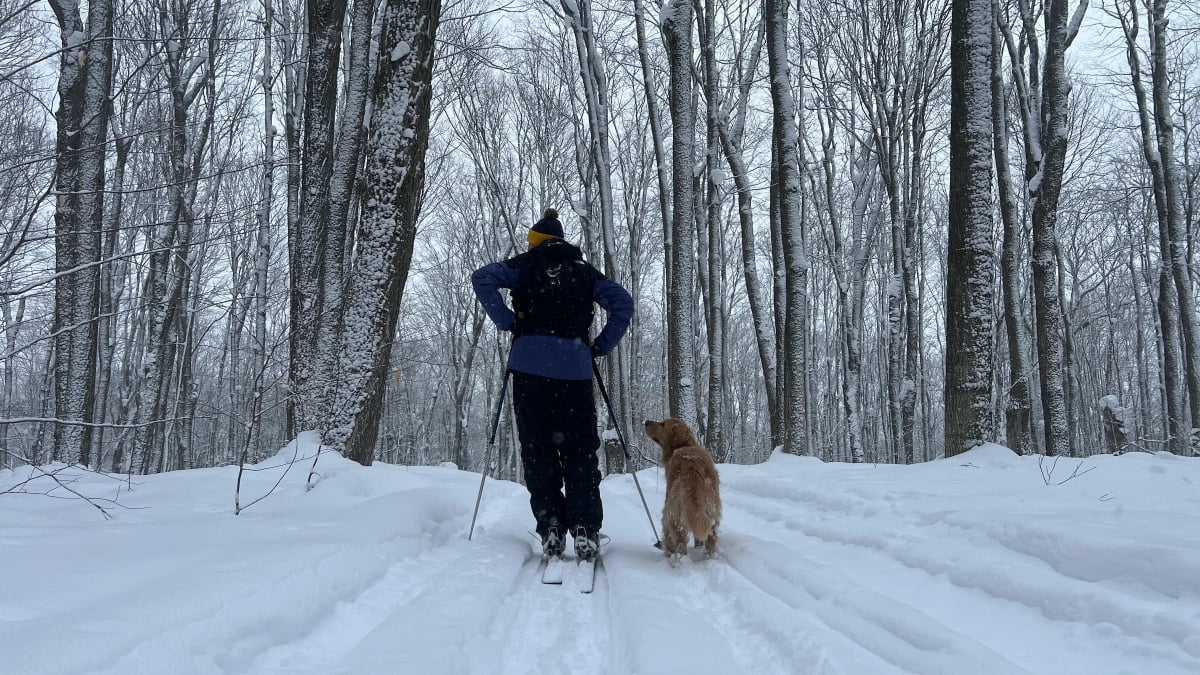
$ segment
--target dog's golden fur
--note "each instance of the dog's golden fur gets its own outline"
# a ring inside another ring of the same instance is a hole
[[[689,531],[694,536],[697,547],[703,542],[707,554],[712,557],[716,552],[722,508],[719,490],[719,475],[709,452],[698,444],[693,433],[683,421],[675,418],[669,418],[660,422],[651,420],[644,421],[645,433],[661,447],[661,464],[666,476],[666,494],[662,517],[664,554],[674,563],[687,553]]]

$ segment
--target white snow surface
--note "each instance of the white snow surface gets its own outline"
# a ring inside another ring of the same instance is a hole
[[[303,489],[316,439],[307,434],[242,479],[242,504],[267,492],[296,452],[310,458],[295,464],[272,495],[234,516],[235,467],[190,470],[124,480],[58,466],[58,476],[81,494],[118,500],[111,521],[83,501],[38,496],[53,486],[47,477],[26,484],[27,494],[0,494],[0,672],[39,673],[478,673],[815,674],[932,673],[1175,674],[1200,672],[1200,460],[1141,453],[1087,458],[1075,479],[1046,483],[1035,456],[1022,458],[994,445],[956,457],[908,467],[837,464],[778,454],[760,466],[720,465],[724,511],[719,558],[705,560],[698,550],[672,569],[658,550],[630,475],[609,476],[602,485],[607,543],[594,594],[540,584],[527,493],[516,483],[488,480],[473,540],[466,539],[480,475],[443,467],[359,466],[330,453],[320,456],[316,487]],[[638,474],[657,522],[665,488],[659,469]],[[0,492],[30,477],[31,468],[0,472]],[[1054,477],[1066,478],[1079,460],[1063,460]]]

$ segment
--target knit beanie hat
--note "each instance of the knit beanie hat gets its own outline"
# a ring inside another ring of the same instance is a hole
[[[558,219],[558,212],[553,208],[547,208],[543,214],[543,218],[534,224],[527,235],[527,241],[531,248],[539,245],[550,239],[564,237],[563,229],[561,223]]]

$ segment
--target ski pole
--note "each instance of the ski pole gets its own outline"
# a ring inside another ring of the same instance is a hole
[[[619,424],[615,417],[612,406],[595,360],[593,360],[592,367],[600,392],[608,410],[609,418],[613,425],[623,450],[627,469],[631,459],[631,455],[623,437]],[[658,534],[643,491],[635,471],[631,473],[656,540],[655,547],[662,549],[662,543]]]
[[[484,485],[490,466],[490,459],[504,402],[511,371],[506,369],[490,433],[480,482],[468,537],[471,541],[481,500]]]

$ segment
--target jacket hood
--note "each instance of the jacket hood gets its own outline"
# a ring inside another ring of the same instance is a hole
[[[582,260],[582,252],[580,248],[561,239],[554,239],[541,244],[532,250],[553,258],[569,260]]]

